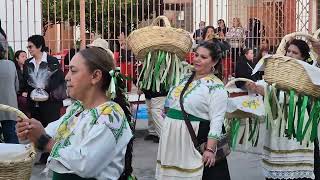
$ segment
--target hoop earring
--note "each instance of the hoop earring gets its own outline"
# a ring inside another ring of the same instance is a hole
[[[215,72],[215,70],[214,65],[211,70],[213,71],[211,72]]]

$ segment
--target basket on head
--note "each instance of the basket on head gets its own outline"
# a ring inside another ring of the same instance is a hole
[[[184,59],[187,52],[189,52],[192,45],[192,41],[190,36],[188,32],[182,29],[178,29],[171,27],[170,23],[167,17],[163,16],[159,16],[153,21],[151,25],[143,28],[138,29],[134,31],[129,35],[128,40],[128,45],[131,49],[135,55],[138,60],[143,60],[148,52],[155,50],[162,50],[168,52],[175,53],[180,59]],[[164,23],[164,28],[157,25],[161,19]]]
[[[20,152],[21,154],[17,157],[13,159],[7,160],[0,160],[0,179],[7,180],[29,180],[31,176],[32,170],[32,164],[36,154],[33,148],[31,147],[25,149],[25,152]],[[2,146],[5,146],[5,145],[10,146],[10,144],[2,144]],[[16,148],[15,151],[17,151]],[[3,147],[2,148],[3,151]]]
[[[265,73],[264,78],[268,84],[276,84],[276,87],[280,89],[290,91],[288,90],[294,89],[298,94],[302,94],[309,95],[315,97],[320,97],[320,86],[314,85],[306,72],[305,68],[296,59],[289,57],[277,55],[274,55],[270,58],[266,59],[266,65],[264,73]],[[316,66],[312,68],[317,68]]]
[[[314,85],[308,75],[304,66],[299,63],[299,60],[289,57],[284,56],[286,52],[285,48],[287,42],[288,42],[297,36],[301,36],[311,41],[316,41],[315,37],[305,33],[298,32],[286,35],[282,40],[277,50],[276,55],[274,55],[265,59],[265,73],[264,78],[268,84],[276,84],[276,87],[282,90],[290,90],[294,89],[298,94],[302,94],[309,95],[315,97],[320,97],[320,86]],[[320,71],[317,67],[310,66],[310,68],[315,68],[315,71]]]

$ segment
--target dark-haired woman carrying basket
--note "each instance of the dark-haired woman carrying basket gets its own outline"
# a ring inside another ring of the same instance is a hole
[[[124,111],[125,107],[110,98],[116,91],[115,87],[116,79],[114,72],[115,68],[113,56],[104,49],[96,47],[91,47],[80,51],[71,59],[70,68],[66,76],[67,86],[67,90],[70,97],[76,100],[72,105],[68,107],[67,112],[58,120],[51,123],[44,129],[40,122],[34,119],[28,119],[18,120],[17,127],[17,133],[20,140],[29,140],[34,143],[36,148],[42,151],[50,152],[47,164],[48,168],[53,171],[53,180],[118,180],[125,169],[125,159],[127,146],[132,137],[132,133]],[[125,98],[120,98],[118,102],[124,102]]]
[[[183,180],[217,179],[221,180],[230,179],[227,161],[225,158],[216,162],[217,143],[221,136],[222,132],[223,123],[227,106],[227,100],[228,96],[223,84],[214,74],[215,68],[220,62],[222,54],[226,47],[221,42],[217,41],[211,42],[206,42],[198,47],[196,51],[196,55],[194,61],[194,72],[182,78],[178,86],[171,87],[165,105],[167,109],[166,115],[161,134],[157,158],[156,179],[161,180],[174,180],[185,179]],[[187,118],[191,123],[191,128],[195,132],[197,139],[204,134],[207,144],[202,154],[196,147],[190,133],[191,132],[185,120]]]

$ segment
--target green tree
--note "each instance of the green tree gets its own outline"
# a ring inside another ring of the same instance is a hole
[[[154,15],[157,16],[163,13],[163,0],[90,0],[85,0],[86,4],[85,7],[86,29],[94,33],[103,34],[105,39],[116,38],[115,32],[122,32],[126,29],[128,33],[135,28],[140,21],[150,18]],[[71,26],[80,24],[80,0],[42,0],[43,33],[44,35],[49,24],[68,22]]]

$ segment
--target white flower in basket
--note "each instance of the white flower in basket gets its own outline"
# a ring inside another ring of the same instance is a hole
[[[30,97],[33,101],[40,102],[47,101],[49,98],[49,94],[45,91],[45,87],[47,86],[50,76],[53,74],[58,70],[52,71],[52,72],[47,69],[39,69],[37,72],[33,71],[29,71],[30,79],[28,80],[28,84],[34,88],[36,88],[31,92]]]

